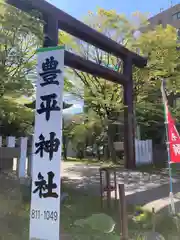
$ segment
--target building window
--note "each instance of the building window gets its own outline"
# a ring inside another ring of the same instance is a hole
[[[173,20],[175,20],[180,19],[180,12],[178,12],[172,15]]]

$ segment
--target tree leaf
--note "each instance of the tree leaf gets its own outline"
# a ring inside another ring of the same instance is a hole
[[[94,214],[91,216],[85,219],[76,220],[75,225],[83,227],[83,226],[87,225],[92,229],[97,230],[103,233],[109,233],[113,232],[113,231],[115,227],[115,223],[113,219],[109,216],[105,214],[102,213],[98,214]]]

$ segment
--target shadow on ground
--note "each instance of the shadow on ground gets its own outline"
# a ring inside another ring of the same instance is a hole
[[[117,183],[124,183],[125,187],[127,203],[130,204],[134,204],[143,205],[148,203],[159,199],[169,197],[169,177],[165,174],[152,174],[135,171],[128,171],[121,168],[117,173]],[[63,171],[62,175],[65,182],[69,184],[75,189],[83,190],[88,194],[100,195],[99,176],[99,166],[90,164],[92,165],[77,163],[67,163],[63,162]],[[180,183],[178,179],[174,179],[173,188],[173,192],[176,193],[180,191]]]

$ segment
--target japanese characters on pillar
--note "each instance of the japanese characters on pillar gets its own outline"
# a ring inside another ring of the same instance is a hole
[[[60,188],[61,156],[62,120],[62,115],[63,103],[62,97],[64,81],[63,79],[64,57],[64,46],[58,46],[60,47],[42,48],[37,51],[37,74],[38,76],[36,94],[36,110],[35,119],[34,142],[32,174],[31,208],[30,213],[30,239],[59,240],[60,222]]]

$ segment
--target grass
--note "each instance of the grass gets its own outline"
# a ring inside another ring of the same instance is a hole
[[[67,192],[70,196],[62,207],[62,218],[63,229],[67,232],[74,236],[82,231],[82,229],[78,229],[73,223],[78,219],[87,218],[93,214],[102,212],[102,211],[113,218],[116,223],[115,234],[120,237],[121,228],[120,230],[120,218],[118,208],[118,204],[116,207],[109,211],[106,209],[102,210],[100,206],[100,198],[86,195],[75,190],[71,189],[64,185],[63,191]],[[134,206],[130,205],[127,207],[128,219],[129,236],[134,240],[136,239],[135,235],[139,234],[141,232],[152,231],[153,227],[152,220],[154,219],[152,213],[147,211],[143,211],[141,206]],[[172,217],[165,214],[157,214],[155,218],[156,231],[160,233],[169,240],[172,235],[179,235],[177,232],[177,228],[175,223]],[[142,213],[135,217],[135,213],[140,212]],[[110,236],[108,239],[111,240]],[[94,238],[90,238],[93,240]]]
[[[117,211],[117,207],[113,209],[108,211],[107,209],[103,210],[101,209],[100,202],[100,197],[92,196],[83,193],[72,189],[67,186],[63,186],[63,191],[68,192],[68,193],[70,197],[66,200],[62,207],[61,214],[61,220],[63,227],[64,230],[69,233],[73,236],[79,236],[78,240],[83,239],[87,239],[91,236],[92,240],[97,238],[92,238],[93,232],[96,233],[93,231],[84,231],[80,228],[74,225],[74,221],[81,219],[85,219],[95,214],[104,212],[106,214],[112,217],[117,224],[115,230],[114,234],[115,234],[120,237],[120,227],[119,214]],[[134,208],[133,206],[129,206],[128,211],[129,215],[132,215]],[[80,239],[81,233],[86,234],[87,234],[85,238],[84,234]],[[114,203],[114,201],[112,205],[116,204]]]
[[[29,204],[24,203],[23,205],[22,203],[22,199],[21,190],[19,182],[12,177],[11,176],[3,175],[1,173],[0,178],[1,185],[0,190],[0,239],[3,240],[11,240],[28,239],[28,226],[29,218],[27,212],[29,208]]]
[[[1,176],[0,179],[1,183],[0,194],[0,240],[28,240],[29,218],[29,211],[30,203],[28,194],[26,194],[26,198],[22,198],[22,189],[18,181]],[[91,236],[89,239],[94,240],[98,238],[92,238],[94,231],[85,231],[86,236],[75,238],[82,235],[83,231],[82,227],[75,226],[74,223],[77,220],[89,217],[93,214],[103,212],[113,218],[116,223],[114,234],[120,237],[120,219],[118,210],[118,205],[110,211],[106,209],[102,210],[100,206],[100,198],[97,196],[88,195],[88,194],[71,188],[67,185],[62,184],[62,192],[67,192],[69,196],[61,206],[61,224],[64,231],[72,236],[71,240],[77,239],[82,240],[86,239],[88,240],[88,236]],[[130,239],[136,240],[135,234],[152,230],[152,213],[142,210],[140,206],[128,206],[127,210],[128,214],[128,224]],[[171,216],[161,214],[156,216],[156,231],[164,235],[165,239],[173,239],[172,236],[177,234],[177,229],[175,223]],[[135,217],[135,212],[140,212],[142,213]],[[112,234],[112,238],[108,235],[108,240],[114,239]]]

